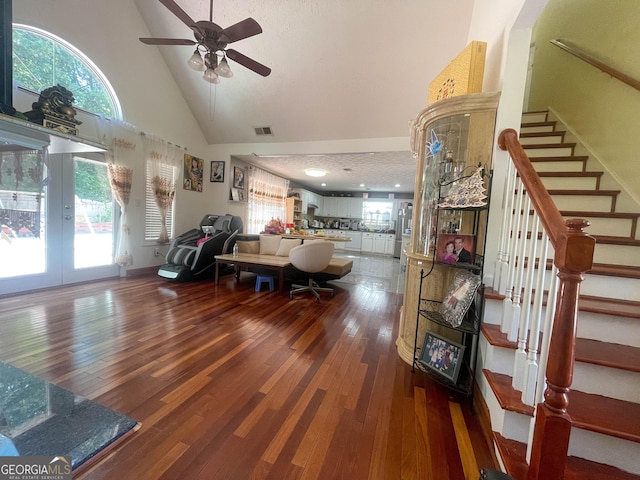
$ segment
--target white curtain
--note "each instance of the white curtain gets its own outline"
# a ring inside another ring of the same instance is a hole
[[[175,196],[178,173],[181,165],[183,149],[178,146],[153,135],[147,134],[143,134],[143,142],[146,160],[146,164],[149,171],[150,186],[160,213],[161,223],[161,231],[157,243],[169,243],[169,237],[166,222],[167,213],[173,202]]]
[[[246,228],[248,233],[257,234],[264,230],[266,224],[272,219],[280,218],[284,224],[286,209],[286,201],[289,185],[289,180],[287,180],[255,167],[250,167],[248,175],[248,219]]]
[[[133,259],[130,248],[130,228],[127,221],[127,212],[132,184],[133,172],[136,156],[137,143],[139,139],[139,134],[134,126],[125,122],[100,117],[97,123],[98,131],[101,141],[107,148],[107,160],[108,174],[112,191],[121,211],[121,228],[119,233],[115,255],[115,263],[124,266],[133,265]]]

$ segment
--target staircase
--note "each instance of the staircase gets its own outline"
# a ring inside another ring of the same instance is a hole
[[[638,224],[640,209],[612,180],[578,142],[574,142],[558,121],[551,120],[548,112],[524,113],[520,134],[520,142],[564,218],[586,218],[592,223],[586,232],[596,238],[593,268],[585,276],[580,293],[575,362],[568,411],[572,420],[572,426],[565,479],[640,479],[640,228]],[[507,335],[500,331],[503,297],[490,291],[487,295],[479,358],[483,376],[478,382],[490,414],[496,450],[505,471],[518,480],[527,478],[526,451],[534,408],[521,402],[521,393],[511,386],[516,343],[507,341]]]

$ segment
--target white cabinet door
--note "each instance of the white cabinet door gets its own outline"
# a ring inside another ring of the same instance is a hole
[[[347,237],[351,238],[351,241],[346,243],[345,248],[346,250],[355,251],[359,252],[361,250],[362,240],[362,233],[357,231],[347,231]]]
[[[384,234],[375,234],[373,241],[373,253],[385,254],[385,247],[386,235]]]
[[[340,217],[337,213],[338,207],[338,197],[325,197],[323,204],[322,215],[326,217]]]
[[[362,239],[361,252],[371,253],[373,252],[374,234],[369,232],[364,232],[362,235]]]
[[[389,255],[393,255],[394,254],[395,246],[395,235],[391,235],[387,234],[386,236],[385,243],[385,254]]]
[[[355,219],[363,219],[363,198],[349,198],[349,211],[348,218]]]

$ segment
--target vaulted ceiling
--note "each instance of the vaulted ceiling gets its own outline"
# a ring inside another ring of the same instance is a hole
[[[275,174],[285,169],[293,180],[305,164],[321,162],[336,175],[330,190],[358,190],[360,182],[369,185],[370,190],[394,191],[396,183],[403,183],[402,191],[412,190],[415,173],[407,142],[402,151],[386,152],[379,165],[371,153],[379,151],[380,139],[408,138],[408,122],[425,106],[429,82],[465,47],[474,1],[400,0],[215,0],[213,6],[213,22],[224,28],[251,16],[262,26],[263,33],[234,43],[229,46],[271,68],[271,75],[263,77],[230,60],[234,75],[213,86],[202,79],[202,73],[189,69],[185,63],[195,48],[188,46],[147,46],[159,49],[209,144],[302,143],[318,142],[317,154],[325,154],[326,142],[371,141],[371,148],[338,152],[351,154],[326,157],[286,156],[276,167],[274,157],[261,160],[250,155],[242,159],[256,163],[270,164]],[[193,39],[192,31],[157,0],[134,0],[149,30],[138,36]],[[209,19],[211,0],[174,0],[195,21]],[[255,127],[270,127],[273,135],[256,136]],[[347,175],[343,168],[352,168],[352,174]]]

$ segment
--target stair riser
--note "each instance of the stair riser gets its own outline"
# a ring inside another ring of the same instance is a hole
[[[623,218],[611,218],[593,217],[578,215],[573,216],[565,216],[564,219],[575,218],[582,218],[586,219],[590,222],[590,226],[585,230],[588,234],[595,235],[617,236],[624,237],[632,237],[635,233],[632,228],[634,223],[631,219]]]
[[[563,135],[555,134],[550,134],[550,135],[531,137],[521,137],[519,140],[521,144],[526,147],[528,145],[537,145],[554,144],[558,144],[562,143],[563,139]]]
[[[542,177],[541,179],[544,186],[549,190],[559,189],[578,190],[595,190],[597,187],[597,178],[591,177],[581,177],[578,176],[574,177]]]
[[[527,156],[532,157],[544,157],[567,156],[571,156],[573,153],[573,149],[570,147],[560,147],[538,148],[527,148],[525,144],[524,148]]]
[[[552,125],[542,125],[538,126],[522,126],[520,130],[520,133],[549,133],[554,131],[554,126]]]
[[[638,266],[640,267],[640,246],[616,245],[600,243],[601,244],[596,244],[594,255],[594,263],[601,263],[621,265]]]
[[[569,195],[553,194],[552,198],[558,209],[562,211],[563,210],[578,211],[576,210],[599,212],[611,212],[613,207],[613,200],[611,196],[595,195]]]
[[[532,164],[537,172],[582,172],[584,169],[584,161],[580,160],[569,160],[547,161],[538,161],[532,160]]]
[[[600,463],[614,466],[622,470],[638,475],[640,475],[640,444],[614,437],[609,436],[583,429],[572,428],[569,447],[569,455],[588,459]]]
[[[548,116],[547,112],[534,112],[530,113],[523,113],[521,119],[521,123],[525,124],[528,123],[533,123],[546,122]]]
[[[627,345],[640,348],[640,319],[629,318],[592,312],[580,311],[578,316],[577,337],[609,342],[621,345]]]
[[[640,373],[597,365],[576,361],[574,367],[574,375],[571,388],[578,391],[595,394],[626,401],[633,402],[637,402],[640,397]]]
[[[581,294],[608,298],[613,298],[632,301],[640,301],[640,279],[627,278],[607,276],[600,275],[586,274],[580,288]]]

